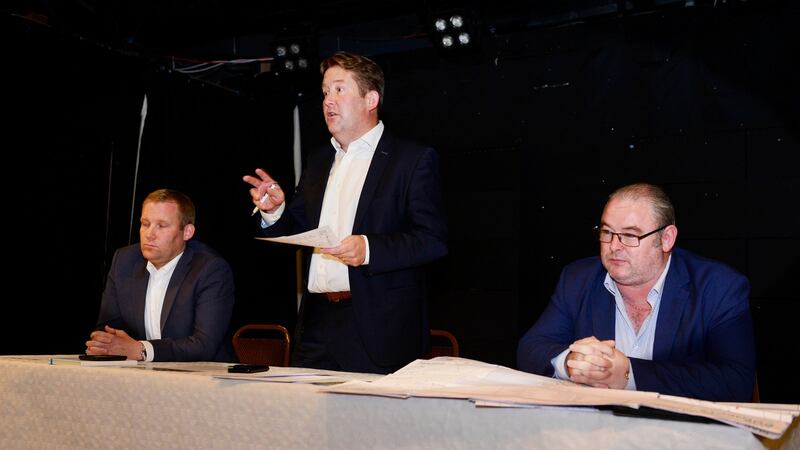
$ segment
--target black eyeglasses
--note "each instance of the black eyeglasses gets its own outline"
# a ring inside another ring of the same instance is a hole
[[[636,235],[628,233],[617,233],[595,227],[594,231],[597,236],[599,241],[604,243],[608,243],[612,242],[614,236],[617,236],[620,242],[624,245],[630,247],[638,247],[642,239],[654,234],[665,229],[669,225],[666,225],[647,233],[640,235]]]

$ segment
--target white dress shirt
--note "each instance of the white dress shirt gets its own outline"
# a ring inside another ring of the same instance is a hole
[[[149,260],[146,267],[150,275],[149,277],[146,295],[145,312],[144,316],[146,336],[147,340],[154,340],[161,339],[161,316],[164,300],[169,283],[175,268],[183,253],[183,251],[158,270]],[[154,357],[154,349],[151,343],[146,340],[140,341],[145,346],[147,355],[145,361],[153,361]]]
[[[319,227],[329,226],[336,236],[343,238],[351,235],[360,196],[373,156],[384,130],[384,123],[380,120],[376,126],[359,138],[350,143],[346,152],[335,139],[331,137],[331,143],[336,152],[334,162],[330,170],[321,209]],[[337,258],[320,253],[316,248],[312,255],[309,272],[308,291],[314,293],[349,291],[350,287],[347,265]],[[285,209],[283,204],[274,214],[262,213],[262,226],[266,228],[278,221]],[[366,247],[365,264],[369,263],[369,244],[366,236],[362,236],[365,240]]]

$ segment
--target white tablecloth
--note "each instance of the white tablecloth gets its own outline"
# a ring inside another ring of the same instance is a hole
[[[729,426],[613,416],[609,412],[550,409],[477,408],[468,401],[436,399],[397,399],[317,393],[318,386],[220,380],[203,373],[144,370],[137,368],[103,368],[47,364],[47,357],[29,358],[0,356],[0,449],[32,448],[335,448],[340,449],[413,448],[447,449],[452,448],[580,448],[603,449],[645,448],[765,448],[762,442],[750,433]],[[784,438],[784,445],[797,446],[800,440],[797,422]],[[182,367],[206,368],[224,373],[226,366],[192,362]]]

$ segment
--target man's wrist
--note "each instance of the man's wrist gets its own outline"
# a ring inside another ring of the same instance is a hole
[[[139,360],[142,361],[146,361],[147,359],[147,349],[143,342],[139,341],[140,347],[140,351]]]

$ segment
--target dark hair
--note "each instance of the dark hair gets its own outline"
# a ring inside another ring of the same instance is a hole
[[[160,189],[150,193],[144,200],[142,204],[143,205],[148,202],[173,202],[177,204],[180,215],[182,229],[188,224],[194,224],[196,214],[194,205],[191,199],[186,195],[176,190],[168,189]]]
[[[320,71],[322,75],[329,69],[336,66],[353,73],[354,78],[359,88],[359,92],[362,97],[372,90],[378,91],[379,97],[379,106],[383,105],[385,83],[384,74],[380,66],[369,58],[347,52],[337,52],[322,61],[320,65]]]
[[[674,208],[672,203],[666,193],[659,187],[655,185],[647,183],[636,183],[619,188],[609,196],[609,201],[619,198],[623,199],[636,200],[643,198],[649,200],[653,210],[653,213],[659,226],[674,225],[676,222]]]

